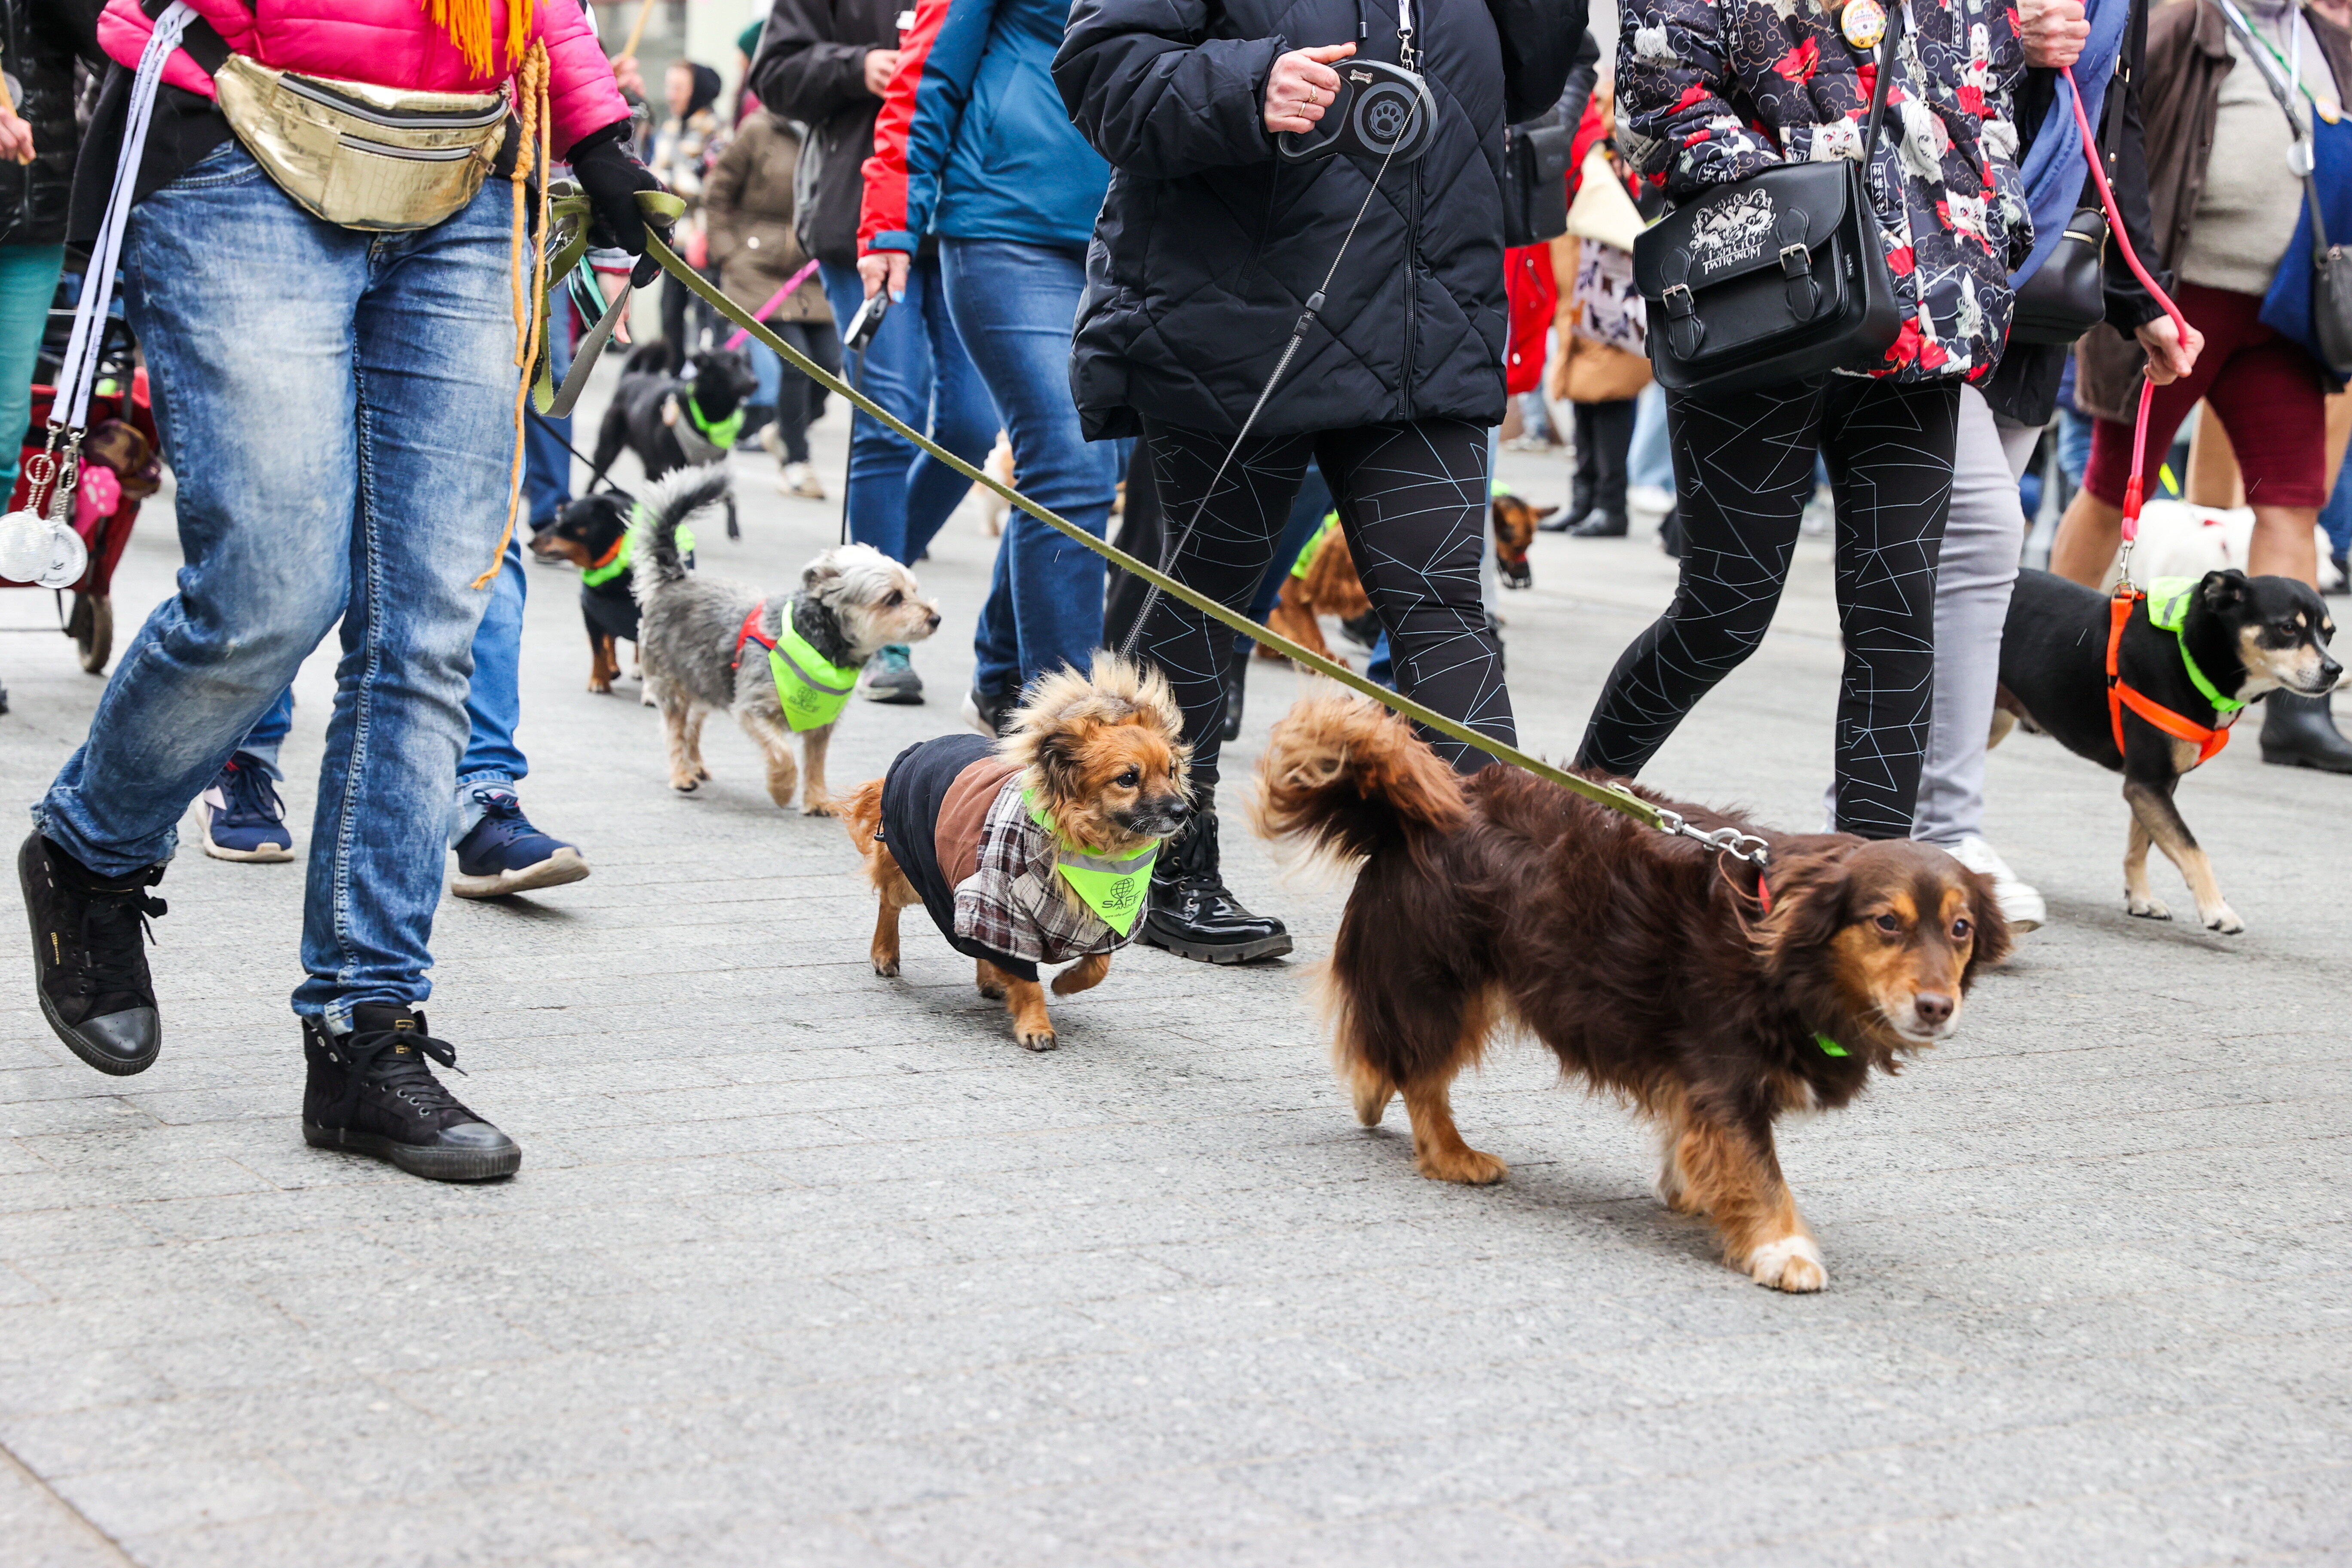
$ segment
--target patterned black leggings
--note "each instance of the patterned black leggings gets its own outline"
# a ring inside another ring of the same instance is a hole
[[[1245,613],[1268,565],[1310,456],[1328,479],[1360,574],[1390,638],[1395,677],[1401,689],[1459,722],[1509,742],[1516,739],[1498,646],[1486,618],[1481,589],[1488,486],[1488,431],[1465,421],[1428,420],[1251,440],[1237,453],[1171,574],[1222,604]],[[1183,712],[1196,784],[1213,786],[1217,779],[1230,632],[1165,595],[1156,604],[1137,647],[1170,678]],[[1181,533],[1232,439],[1147,421],[1144,432],[1169,539]],[[1471,772],[1486,762],[1483,753],[1441,737],[1424,735],[1456,767]]]
[[[1832,375],[1824,382],[1735,394],[1667,397],[1668,420],[1685,544],[1674,603],[1621,657],[1594,708],[1577,763],[1628,777],[1638,773],[1700,699],[1760,644],[1786,580],[1818,448],[1826,463],[1836,497],[1835,579],[1845,657],[1835,742],[1837,827],[1871,838],[1908,836],[1931,715],[1935,575],[1953,473],[1958,383],[1909,384]]]

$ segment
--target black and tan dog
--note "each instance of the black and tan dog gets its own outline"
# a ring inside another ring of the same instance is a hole
[[[1325,984],[1338,1063],[1363,1124],[1377,1125],[1392,1096],[1405,1100],[1419,1171],[1432,1179],[1486,1185],[1506,1177],[1504,1162],[1465,1143],[1451,1114],[1450,1082],[1478,1059],[1497,1030],[1518,1024],[1558,1056],[1564,1072],[1624,1100],[1656,1125],[1663,1154],[1658,1194],[1672,1209],[1710,1218],[1728,1263],[1763,1285],[1798,1293],[1822,1289],[1826,1268],[1778,1165],[1772,1129],[1779,1115],[1838,1108],[1956,1028],[1969,984],[2010,942],[1989,881],[1933,846],[1832,835],[1784,837],[1696,806],[1675,807],[1702,830],[1734,826],[1768,842],[1765,873],[1507,766],[1461,778],[1395,717],[1354,698],[1304,701],[1275,727],[1262,769],[1259,831],[1361,866],[1338,932]]]
[[[599,429],[591,466],[598,473],[606,472],[625,447],[637,457],[647,481],[656,481],[678,469],[727,461],[747,403],[758,385],[747,351],[706,346],[685,353],[664,339],[655,339],[633,350]],[[732,493],[724,498],[729,539],[740,537]]]
[[[628,544],[635,501],[623,492],[609,490],[572,500],[561,510],[554,523],[537,533],[530,542],[533,554],[543,560],[569,560],[582,570],[580,602],[593,656],[587,690],[607,695],[620,673],[616,644],[639,641],[640,613],[634,589]]]
[[[1514,494],[1497,493],[1490,500],[1490,518],[1498,564],[1507,588],[1522,589],[1532,587],[1532,572],[1528,558],[1529,549],[1538,533],[1539,524],[1560,510],[1556,505],[1538,508]]]
[[[2307,584],[2282,576],[2250,577],[2235,569],[2156,582],[2123,626],[2111,682],[2108,658],[2112,629],[2110,595],[2041,571],[2020,572],[2003,632],[1999,706],[1991,740],[1997,744],[2015,720],[2054,737],[2067,749],[2124,775],[2123,794],[2134,815],[2124,864],[2127,909],[2134,916],[2168,921],[2170,910],[2149,890],[2146,862],[2150,843],[2162,849],[2184,877],[2204,927],[2228,935],[2243,931],[2243,921],[2223,899],[2209,858],[2181,817],[2173,796],[2180,777],[2219,752],[2243,707],[2276,690],[2315,696],[2333,689],[2344,670],[2326,650],[2335,628],[2321,595]]]

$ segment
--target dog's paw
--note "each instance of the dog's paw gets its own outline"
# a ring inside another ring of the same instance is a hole
[[[592,680],[587,684],[587,689],[590,694],[602,695],[611,694],[613,688],[609,680]]]
[[[1352,1087],[1353,1110],[1360,1124],[1368,1128],[1379,1126],[1394,1094],[1394,1086],[1383,1078],[1365,1076],[1359,1078]]]
[[[1820,1291],[1826,1284],[1826,1271],[1817,1246],[1810,1237],[1793,1234],[1758,1248],[1748,1258],[1748,1272],[1758,1284],[1790,1293],[1809,1293]]]
[[[2168,905],[2154,897],[2127,897],[2127,910],[2134,917],[2157,921],[2170,921],[2171,914]]]
[[[1002,1001],[1007,994],[1006,987],[999,983],[983,981],[978,984],[977,988],[982,997],[991,1000]]]
[[[677,793],[686,794],[694,793],[698,788],[701,778],[698,775],[681,773],[672,775],[670,782],[671,787]]]
[[[2244,922],[2231,907],[2224,903],[2209,911],[2200,910],[2200,918],[2205,928],[2221,934],[2242,934],[2245,930]]]
[[[698,762],[695,768],[695,777],[699,781],[709,781],[713,775],[706,765]]]
[[[1031,1029],[1019,1031],[1017,1037],[1019,1043],[1025,1048],[1034,1052],[1043,1052],[1055,1049],[1059,1042],[1051,1028],[1042,1030]]]
[[[835,803],[828,798],[804,802],[802,809],[804,816],[818,817],[832,817],[838,815]]]
[[[873,961],[874,973],[879,977],[895,978],[901,973],[900,961],[896,956],[887,959],[877,958]]]
[[[1507,1178],[1509,1169],[1507,1163],[1497,1157],[1465,1146],[1452,1155],[1420,1154],[1416,1161],[1417,1168],[1425,1177],[1465,1184],[1487,1185],[1499,1184]]]

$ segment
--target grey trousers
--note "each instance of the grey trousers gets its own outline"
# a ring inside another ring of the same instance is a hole
[[[1981,834],[1986,748],[1996,693],[2003,627],[2027,529],[2018,486],[2040,432],[1997,417],[1975,386],[1962,389],[1958,427],[1953,486],[1936,584],[1933,719],[1914,816],[1913,838],[1948,846]]]

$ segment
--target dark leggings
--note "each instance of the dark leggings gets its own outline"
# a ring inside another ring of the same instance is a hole
[[[1915,384],[1832,375],[1823,381],[1729,395],[1667,395],[1667,412],[1685,549],[1674,603],[1620,658],[1595,707],[1578,757],[1580,766],[1634,776],[1701,698],[1751,653],[1764,637],[1786,579],[1819,449],[1836,496],[1835,582],[1845,657],[1835,738],[1836,826],[1870,838],[1908,836],[1931,716],[1935,574],[1952,479],[1958,383]]]
[[[1328,481],[1358,570],[1391,640],[1399,689],[1451,718],[1508,742],[1516,739],[1499,647],[1486,616],[1481,588],[1488,488],[1488,431],[1458,420],[1428,420],[1252,440],[1235,456],[1171,572],[1180,581],[1236,611],[1246,613],[1269,565],[1310,458]],[[1192,608],[1162,596],[1147,622],[1138,648],[1168,675],[1183,710],[1195,782],[1208,787],[1217,781],[1230,635]],[[1144,433],[1171,541],[1181,533],[1232,439],[1147,421]],[[1484,753],[1435,735],[1423,735],[1455,767],[1472,772],[1486,763]]]
[[[774,418],[784,462],[806,462],[809,458],[807,430],[823,413],[825,391],[813,379],[786,363],[782,368]],[[841,367],[841,342],[829,319],[824,321],[775,321],[768,324],[778,336],[827,370],[837,374]]]

